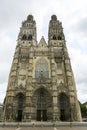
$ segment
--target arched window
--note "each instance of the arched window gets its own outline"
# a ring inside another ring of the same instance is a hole
[[[28,37],[24,34],[22,37],[22,40],[26,40],[27,38]]]
[[[61,36],[58,36],[58,40],[62,40]]]
[[[56,36],[54,34],[53,39],[54,40],[56,40]]]
[[[35,78],[44,77],[45,78],[49,78],[49,70],[47,61],[43,58],[41,58],[36,62],[35,69]]]
[[[32,40],[32,35],[29,35],[28,38],[28,40]]]

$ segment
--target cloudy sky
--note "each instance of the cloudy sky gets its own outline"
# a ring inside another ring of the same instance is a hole
[[[38,42],[42,36],[46,37],[45,38],[47,42],[48,38],[48,26],[50,18],[52,14],[56,14],[58,19],[62,22],[63,27],[69,54],[71,59],[72,66],[74,73],[76,84],[77,92],[79,101],[83,103],[83,102],[87,101],[87,0],[1,0],[0,3],[0,102],[2,103],[4,99],[6,93],[7,83],[11,65],[17,42],[17,37],[21,26],[21,22],[25,20],[27,16],[27,15],[31,14],[33,15],[37,25],[37,36]]]

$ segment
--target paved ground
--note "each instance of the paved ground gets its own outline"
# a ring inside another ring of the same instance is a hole
[[[87,122],[29,122],[31,123],[27,122],[25,123],[23,122],[19,123],[15,122],[11,123],[12,122],[4,122],[0,123],[0,130],[87,130]]]
[[[87,126],[85,127],[80,126],[82,127],[76,127],[78,126],[74,127],[76,126],[72,127],[17,127],[19,128],[15,127],[6,127],[8,128],[4,127],[0,127],[0,130],[87,130]]]

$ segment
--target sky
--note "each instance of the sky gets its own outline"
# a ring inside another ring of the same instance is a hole
[[[1,0],[0,3],[0,103],[3,103],[4,98],[5,98],[10,70],[16,45],[17,45],[17,41],[18,33],[19,33],[22,21],[26,20],[27,16],[31,13],[33,15],[36,22],[37,30],[37,37],[38,43],[43,35],[47,43],[48,40],[48,32],[49,20],[51,19],[51,15],[55,14],[57,17],[57,19],[61,21],[63,26],[66,42],[66,43],[71,61],[71,63],[74,74],[76,84],[77,94],[78,98],[81,103],[83,103],[87,101],[87,0],[13,0],[15,1],[9,0]]]

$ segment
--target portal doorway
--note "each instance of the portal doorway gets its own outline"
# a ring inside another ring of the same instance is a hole
[[[63,92],[59,94],[59,99],[60,113],[60,120],[63,121],[69,121],[70,117],[70,105],[69,96],[67,95]]]
[[[44,90],[45,89],[40,88],[42,89],[39,89],[38,93],[37,102],[37,121],[47,121],[47,101],[46,96],[47,98],[46,93]]]
[[[38,89],[34,92],[34,93],[32,97],[33,97],[32,100],[32,104],[30,104],[34,107],[32,107],[33,111],[33,114],[31,116],[33,120],[40,121],[48,121],[52,120],[52,115],[53,111],[52,104],[52,97],[48,91],[49,90],[47,90],[44,88],[40,88]]]
[[[16,96],[16,101],[17,105],[16,103],[17,107],[16,113],[15,117],[16,121],[21,122],[23,117],[23,114],[24,102],[25,97],[24,96],[22,93],[18,93]]]

